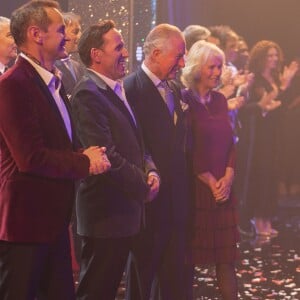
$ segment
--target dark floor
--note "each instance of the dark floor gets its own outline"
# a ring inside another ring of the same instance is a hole
[[[242,237],[240,244],[241,259],[237,265],[237,272],[239,287],[239,299],[264,300],[293,299],[300,299],[300,201],[297,199],[291,199],[287,200],[283,199],[280,204],[278,211],[277,217],[274,221],[274,227],[279,230],[279,236],[275,238],[246,238]],[[221,299],[218,293],[213,269],[202,269],[196,268],[196,273],[194,285],[194,300],[215,299]]]
[[[279,232],[278,238],[261,238],[257,237],[251,238],[246,238],[241,235],[241,241],[239,245],[241,256],[240,260],[237,265],[237,272],[239,288],[239,299],[264,300],[271,300],[288,299],[293,300],[300,299],[300,202],[299,198],[289,198],[288,200],[284,199],[280,200],[277,216],[273,222],[274,226]],[[219,295],[214,274],[214,269],[196,268],[193,291],[194,291],[194,300],[222,299]],[[124,288],[122,282],[117,300],[124,300]]]

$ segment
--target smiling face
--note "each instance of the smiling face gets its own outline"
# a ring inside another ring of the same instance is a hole
[[[42,46],[43,50],[43,55],[45,59],[50,61],[54,61],[58,59],[64,58],[68,56],[65,46],[65,26],[62,15],[60,13],[57,9],[47,8],[46,11],[49,18],[51,22],[46,31],[41,30],[41,38],[40,42]]]
[[[126,72],[126,61],[128,57],[128,51],[124,46],[124,42],[122,37],[119,31],[114,28],[111,29],[103,36],[104,42],[103,46],[99,50],[100,59],[99,62],[99,72],[109,78],[115,80],[119,79],[125,76]]]
[[[178,71],[185,66],[184,57],[186,51],[184,39],[179,35],[175,35],[165,42],[166,44],[162,50],[157,49],[156,60],[158,68],[156,74],[161,80],[170,79],[175,79]]]
[[[199,79],[200,77],[198,84],[199,89],[204,93],[213,89],[217,87],[220,81],[220,79],[222,72],[223,62],[221,57],[217,56],[213,56],[209,58],[208,58],[207,62],[202,66],[201,70],[199,70]]]
[[[17,55],[17,49],[16,45],[12,36],[11,36],[9,23],[7,24],[3,24],[0,29],[0,62],[5,65],[6,65],[11,61],[15,59]]]
[[[272,47],[268,50],[265,61],[265,69],[272,70],[276,68],[278,64],[279,59],[279,55],[277,49]]]

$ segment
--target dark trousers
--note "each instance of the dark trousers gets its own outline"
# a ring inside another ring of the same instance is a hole
[[[185,261],[186,239],[185,233],[182,229],[178,230],[170,230],[162,227],[160,232],[154,232],[147,230],[142,231],[134,240],[132,252],[135,265],[132,264],[132,270],[130,270],[130,274],[128,290],[126,297],[127,300],[149,300],[151,296],[159,294],[155,288],[159,286],[159,293],[162,300],[183,300],[186,293],[185,289],[184,278]],[[156,278],[158,283],[154,285]],[[137,268],[137,272],[133,271]]]
[[[117,290],[121,280],[128,256],[131,243],[131,237],[121,238],[96,238],[82,237],[82,252],[80,270],[79,285],[77,291],[77,300],[114,300],[116,296]]]
[[[0,241],[0,300],[75,300],[73,278],[71,264],[69,236],[67,226],[62,234],[53,243],[16,243]]]

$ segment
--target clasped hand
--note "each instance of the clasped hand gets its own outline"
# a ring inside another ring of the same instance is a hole
[[[225,177],[222,177],[222,178],[217,181],[216,180],[215,187],[213,190],[213,194],[215,198],[217,203],[221,203],[227,200],[228,200],[230,195],[232,182]]]
[[[105,172],[110,169],[111,165],[109,161],[105,152],[106,152],[106,147],[92,146],[83,151],[84,152],[82,153],[89,157],[90,164],[89,171],[90,175],[97,175]]]
[[[148,176],[147,181],[147,183],[150,188],[148,195],[145,201],[146,203],[149,202],[150,202],[155,198],[159,191],[160,184],[160,180],[159,176],[155,174],[155,175],[150,173]]]

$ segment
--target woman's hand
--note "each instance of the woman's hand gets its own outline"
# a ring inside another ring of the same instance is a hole
[[[218,180],[209,172],[202,173],[197,176],[199,180],[200,180],[206,184],[210,189],[216,201],[217,202],[221,202],[228,199],[230,194],[232,182],[233,180],[233,173],[234,173],[232,168],[227,168],[224,177]]]
[[[227,100],[228,109],[229,111],[233,110],[237,110],[245,104],[245,98],[242,96],[238,96],[240,97],[231,98]]]
[[[289,87],[291,81],[295,75],[299,68],[299,66],[298,62],[294,61],[292,61],[289,66],[285,66],[282,74],[281,75],[280,80],[281,82],[280,89],[284,91],[285,90]]]
[[[278,94],[277,90],[274,90],[268,93],[264,91],[264,92],[259,102],[257,103],[260,107],[263,113],[266,113],[276,109],[277,108],[281,105],[281,101],[277,100],[275,100]]]
[[[227,167],[226,170],[225,175],[216,182],[216,188],[218,191],[218,197],[216,197],[216,201],[218,202],[222,202],[227,200],[230,197],[231,189],[234,177],[234,172],[233,168],[229,167]]]

